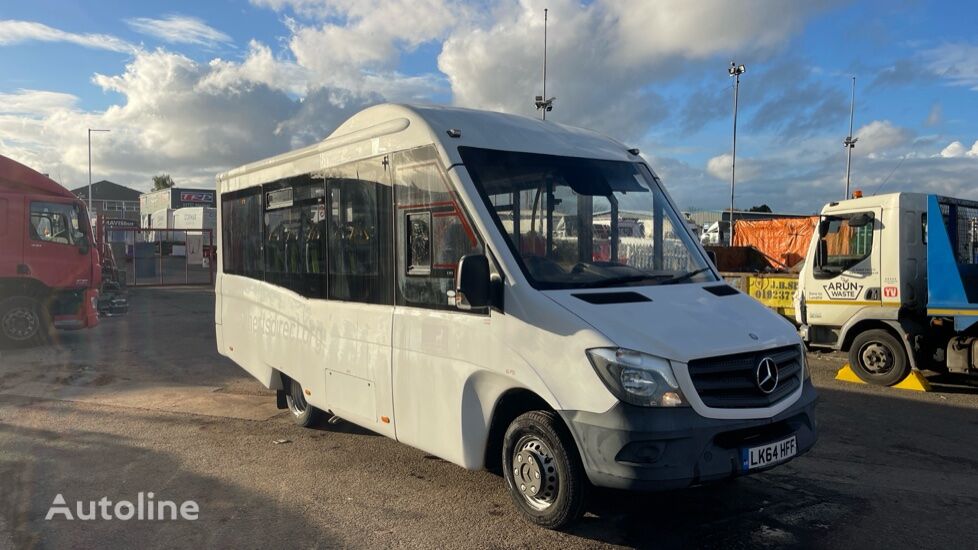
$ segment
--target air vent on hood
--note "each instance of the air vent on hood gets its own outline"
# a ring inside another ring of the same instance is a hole
[[[739,293],[739,291],[732,287],[728,285],[714,285],[716,286],[703,287],[703,289],[717,296],[725,296],[734,295]]]
[[[641,302],[651,302],[652,300],[641,294],[634,292],[606,292],[604,293],[585,293],[573,294],[573,296],[589,303],[602,305],[607,304],[634,303]]]

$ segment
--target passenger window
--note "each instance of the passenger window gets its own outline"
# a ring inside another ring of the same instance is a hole
[[[323,236],[325,229],[325,190],[323,180],[306,175],[282,180],[264,186],[265,202],[264,228],[265,280],[270,283],[287,288],[307,297],[320,298],[325,296],[325,243]]]
[[[455,272],[461,256],[482,251],[482,247],[460,203],[450,189],[433,146],[393,154],[397,216],[396,220],[397,262],[397,304],[440,309],[456,309],[448,303],[447,291],[454,289]]]
[[[223,268],[224,273],[239,275],[261,280],[263,276],[262,247],[262,200],[260,188],[253,188],[240,192],[230,193],[222,196],[222,246]]]
[[[386,161],[381,157],[331,169],[327,174],[326,230],[328,245],[328,299],[380,304],[392,304],[391,250],[392,232],[390,225],[392,216],[391,207],[392,200]]]
[[[85,239],[85,235],[82,231],[79,219],[79,208],[72,204],[41,202],[31,202],[30,233],[33,240],[62,244],[81,244]]]

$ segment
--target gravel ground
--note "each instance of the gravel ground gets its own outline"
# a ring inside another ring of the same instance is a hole
[[[53,346],[0,353],[0,548],[47,547],[417,547],[675,547],[755,548],[759,547],[978,548],[978,388],[934,378],[935,391],[927,394],[836,382],[832,377],[843,361],[838,355],[810,355],[813,377],[820,391],[820,441],[810,454],[770,471],[720,485],[641,495],[598,490],[583,521],[566,533],[548,532],[528,525],[517,516],[500,478],[485,472],[472,472],[345,423],[304,431],[274,407],[274,396],[214,351],[210,289],[140,289],[133,292],[129,316],[106,319],[93,331],[63,334]],[[137,500],[138,492],[154,492],[156,500],[195,501],[200,509],[197,521],[44,520],[56,494],[68,501]]]

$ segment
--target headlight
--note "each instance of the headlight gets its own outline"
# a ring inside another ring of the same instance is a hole
[[[620,400],[633,405],[655,407],[667,407],[688,406],[676,380],[670,363],[665,359],[630,350],[618,348],[596,348],[587,350],[587,354],[594,368],[611,393]]]

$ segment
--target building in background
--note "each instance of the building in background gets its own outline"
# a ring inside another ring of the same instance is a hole
[[[147,228],[173,228],[173,211],[184,208],[197,207],[216,208],[216,195],[215,190],[182,188],[174,187],[144,194],[139,199],[141,226]]]
[[[123,220],[130,220],[138,223],[140,219],[140,206],[142,193],[134,189],[105,180],[101,180],[91,185],[92,196],[91,215],[93,223],[100,214],[104,219]],[[71,190],[72,193],[87,204],[89,199],[89,189],[86,185]]]

